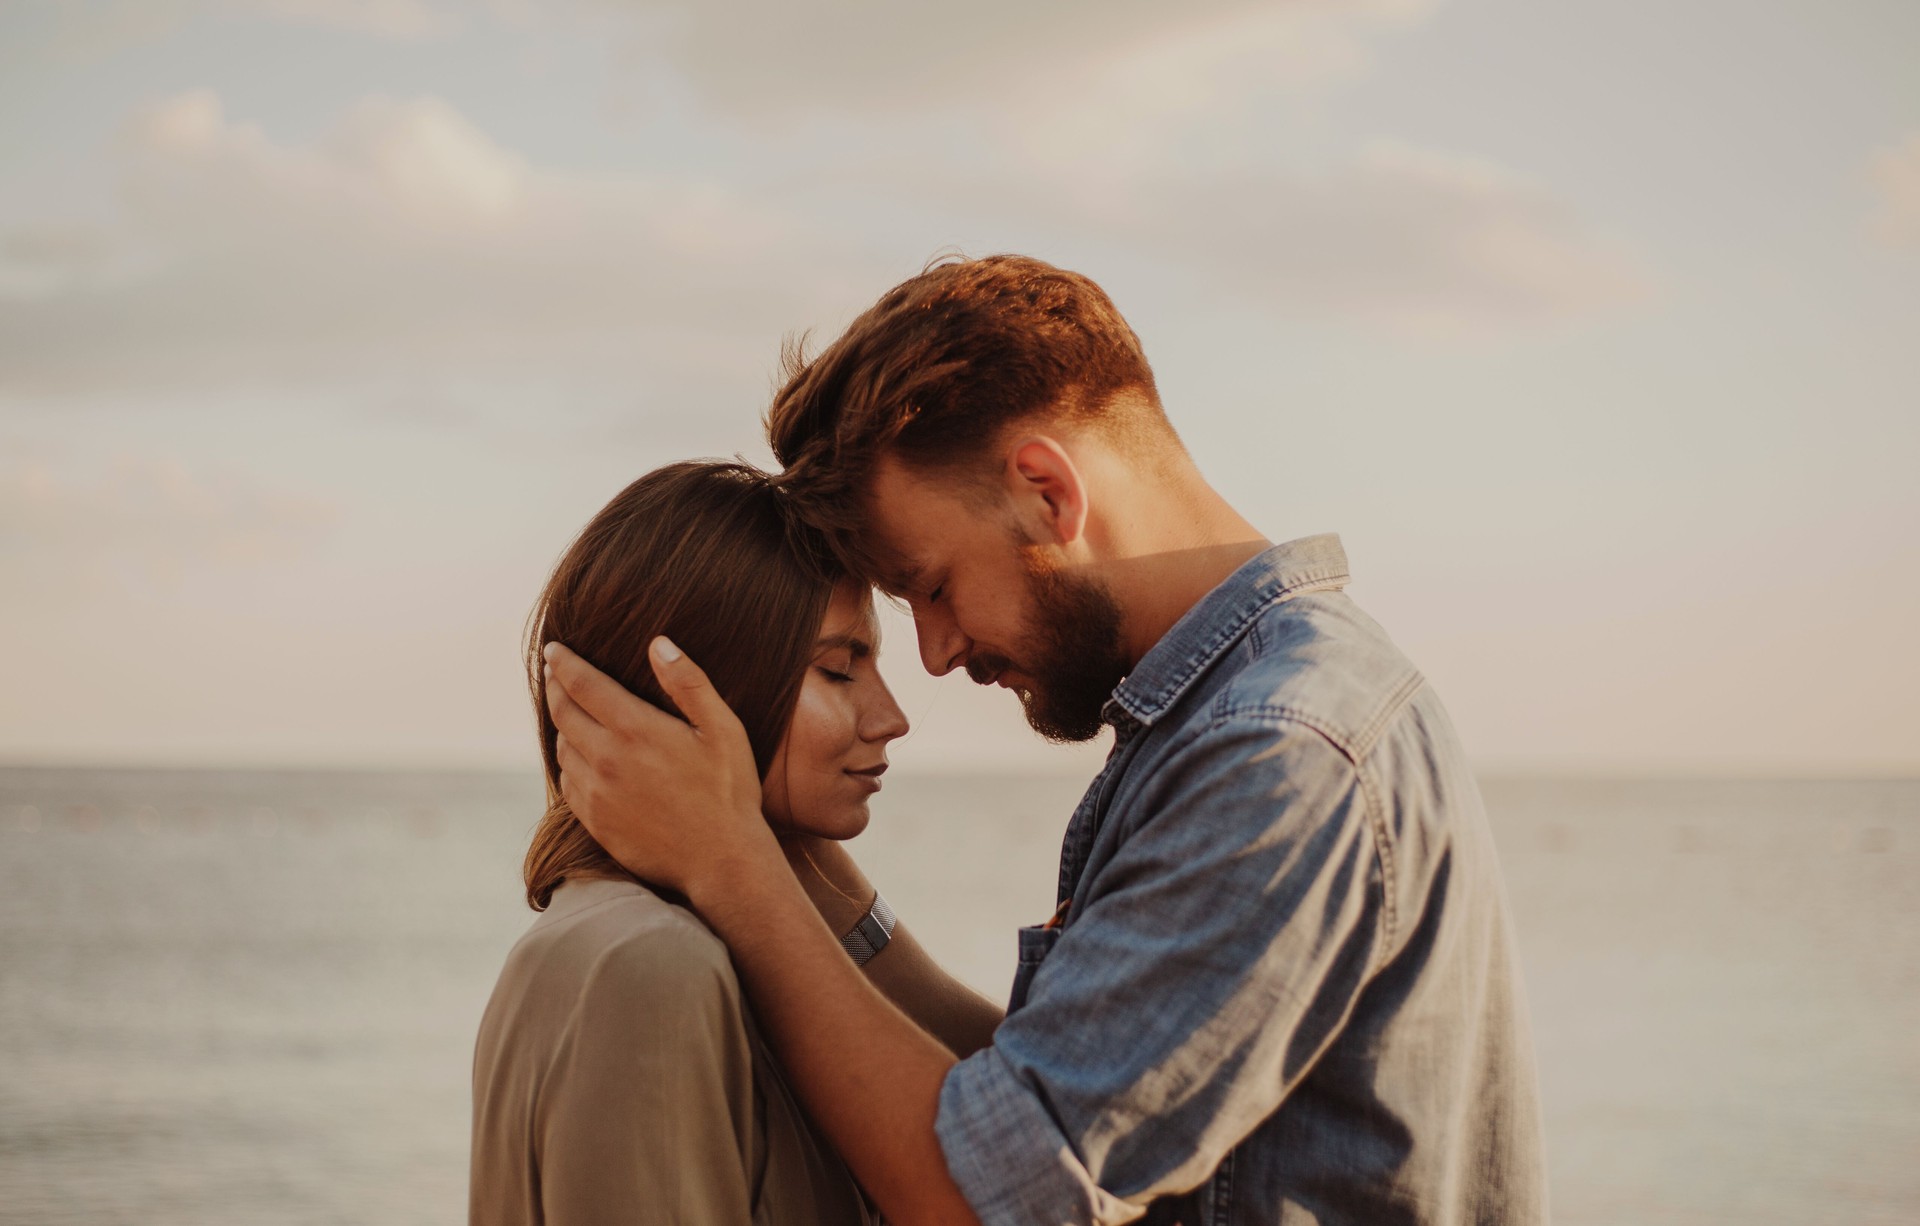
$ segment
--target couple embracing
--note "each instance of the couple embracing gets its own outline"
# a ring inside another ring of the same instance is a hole
[[[1030,258],[939,263],[890,291],[812,361],[794,360],[766,418],[779,475],[715,461],[677,464],[640,478],[587,524],[541,594],[526,647],[550,796],[524,866],[535,922],[507,959],[475,1048],[472,1223],[703,1223],[1476,1223],[1544,1221],[1545,1180],[1534,1064],[1500,870],[1474,779],[1434,689],[1344,592],[1349,567],[1334,536],[1271,543],[1206,483],[1163,412],[1139,339],[1092,281]],[[909,605],[924,667],[1013,690],[1032,728],[1060,742],[1114,730],[1113,751],[1066,828],[1056,913],[1019,933],[1014,996],[1003,1010],[943,972],[847,853],[906,720],[877,671],[872,588]]]

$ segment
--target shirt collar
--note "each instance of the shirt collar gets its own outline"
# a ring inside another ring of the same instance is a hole
[[[1248,561],[1201,599],[1155,643],[1114,692],[1103,711],[1103,718],[1119,730],[1126,723],[1150,726],[1168,710],[1204,672],[1240,638],[1250,623],[1269,606],[1307,591],[1339,589],[1350,579],[1347,557],[1336,534],[1319,534],[1274,545]]]
[[[552,892],[544,915],[557,917],[571,914],[612,898],[628,895],[646,895],[652,892],[632,879],[579,875],[565,878]]]

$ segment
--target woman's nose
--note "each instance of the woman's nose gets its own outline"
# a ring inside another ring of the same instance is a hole
[[[905,735],[910,729],[910,722],[883,680],[876,683],[877,693],[873,702],[867,710],[863,730],[863,739],[880,742],[890,741]]]

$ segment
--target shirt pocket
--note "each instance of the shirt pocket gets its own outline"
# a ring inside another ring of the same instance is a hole
[[[1025,1005],[1030,988],[1031,982],[1041,963],[1051,951],[1062,933],[1058,925],[1033,925],[1021,927],[1018,931],[1018,960],[1007,1012],[1010,1014]]]

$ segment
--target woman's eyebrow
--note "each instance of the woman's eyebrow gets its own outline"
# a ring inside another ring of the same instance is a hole
[[[815,649],[817,654],[842,648],[849,649],[856,659],[863,658],[872,654],[873,649],[869,641],[857,635],[851,634],[841,634],[822,637],[816,641]]]

